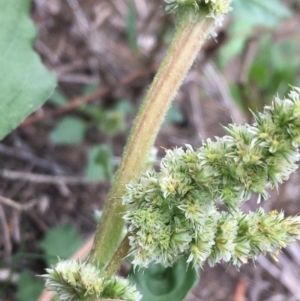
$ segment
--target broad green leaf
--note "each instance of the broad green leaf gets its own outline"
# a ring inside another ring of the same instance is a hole
[[[66,259],[70,257],[83,243],[82,238],[78,231],[74,227],[70,225],[63,225],[51,229],[46,233],[44,238],[40,242],[39,244],[42,249],[47,257],[46,261],[47,261],[48,266],[54,265],[58,261],[58,257],[62,259]]]
[[[291,16],[291,11],[279,0],[234,0],[233,3],[233,12],[237,17],[248,21],[253,24],[258,25],[263,25],[269,27],[277,26],[281,19],[286,18]]]
[[[82,120],[78,118],[72,117],[64,117],[64,118],[60,120],[56,126],[52,131],[50,135],[52,141],[57,144],[76,144],[82,142],[83,139],[85,134],[85,131],[87,127],[86,123]]]
[[[112,179],[113,169],[113,154],[110,146],[105,144],[102,145],[93,147],[89,150],[88,155],[88,160],[85,174],[86,174],[87,179],[91,181],[99,181],[105,179],[105,178],[110,180]]]
[[[188,266],[185,260],[181,260],[172,267],[165,268],[159,264],[152,264],[146,269],[138,269],[131,274],[131,279],[134,284],[136,284],[137,288],[143,296],[142,301],[182,301],[192,289],[199,279],[199,277],[196,270],[190,266]]]
[[[24,301],[33,300],[33,301],[37,300],[39,296],[42,292],[44,288],[44,282],[37,278],[39,277],[34,276],[29,272],[28,271],[24,271],[20,276],[17,283],[17,290],[16,297],[17,301]]]
[[[0,96],[0,139],[4,138],[7,134],[15,128],[30,114],[43,104],[51,94],[55,86],[56,82],[54,74],[49,72],[42,64],[40,59],[37,54],[33,51],[32,46],[36,36],[36,30],[29,16],[31,0],[8,0],[10,1],[1,0],[0,3]]]

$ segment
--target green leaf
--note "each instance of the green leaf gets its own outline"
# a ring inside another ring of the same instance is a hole
[[[84,137],[86,128],[87,127],[86,123],[82,120],[78,118],[72,117],[65,117],[60,120],[56,126],[52,131],[50,135],[51,141],[57,144],[74,144],[81,143]]]
[[[121,99],[115,104],[114,109],[115,110],[119,112],[125,114],[123,115],[128,115],[133,113],[135,112],[135,108],[134,107],[130,101],[126,99]]]
[[[85,95],[92,93],[98,90],[99,89],[99,85],[95,84],[88,84],[84,86],[82,90],[82,94]]]
[[[252,106],[252,110],[261,107],[265,104],[269,103],[269,101],[275,93],[286,94],[290,88],[284,83],[288,83],[293,86],[296,82],[297,74],[297,67],[300,61],[299,56],[299,45],[290,41],[286,41],[274,43],[272,35],[266,33],[260,40],[259,47],[256,57],[249,69],[248,79],[248,83],[251,83],[251,92],[249,89],[249,95],[253,95],[251,100]],[[258,106],[260,102],[261,106]],[[257,90],[257,92],[253,91]]]
[[[47,103],[49,103],[55,106],[60,106],[64,105],[68,103],[68,99],[67,98],[63,93],[63,92],[58,89],[55,89],[53,93],[50,97]]]
[[[279,42],[274,45],[272,45],[276,47],[272,47],[272,60],[274,63],[274,67],[278,70],[283,70],[287,68],[291,68],[295,69],[295,72],[297,70],[300,62],[300,55],[299,57],[300,49],[299,44],[297,40],[295,39],[296,40],[291,40]],[[289,84],[291,84],[290,81]]]
[[[62,225],[49,230],[39,244],[41,248],[45,253],[47,257],[47,265],[50,266],[55,264],[59,260],[56,258],[66,259],[70,257],[83,243],[82,238],[78,231],[74,227],[70,225]]]
[[[233,12],[237,17],[248,21],[253,24],[258,25],[263,25],[268,27],[272,27],[278,25],[281,19],[286,18],[291,16],[291,11],[283,4],[278,0],[234,0],[233,3]]]
[[[230,26],[229,31],[230,38],[223,47],[220,48],[219,62],[222,68],[226,67],[230,63],[233,58],[241,54],[244,48],[245,43],[249,37],[253,34],[255,28],[248,21],[241,18],[237,18]]]
[[[195,269],[187,265],[186,260],[181,260],[172,267],[165,268],[159,264],[152,264],[146,269],[140,269],[131,274],[131,279],[134,284],[136,284],[137,288],[143,296],[142,301],[180,301],[184,299],[198,281],[199,277]]]
[[[102,132],[110,136],[113,136],[118,134],[122,132],[126,129],[126,126],[125,117],[123,113],[115,110],[106,110],[102,116],[102,118],[99,123],[99,127]]]
[[[24,271],[20,276],[17,283],[17,290],[16,297],[17,301],[37,300],[39,296],[42,292],[44,288],[44,284],[43,281],[39,280],[38,277],[33,276],[30,272],[26,271]]]
[[[51,94],[55,86],[56,82],[54,74],[49,72],[42,64],[40,59],[36,53],[32,50],[32,45],[36,37],[36,30],[29,16],[31,0],[11,0],[7,1],[3,0],[0,3],[0,63],[0,117],[0,139],[4,138],[7,134],[15,128],[30,114],[43,104]]]
[[[177,123],[179,124],[184,122],[184,117],[182,113],[177,107],[173,106],[171,106],[166,114],[164,121],[164,124]]]
[[[91,181],[97,181],[102,180],[106,178],[110,180],[112,179],[113,171],[113,154],[110,146],[106,144],[101,145],[93,147],[89,150],[88,155],[88,161],[85,174],[86,174],[87,179]]]
[[[137,37],[137,19],[135,6],[134,1],[130,1],[128,6],[127,25],[127,37],[128,43],[131,49],[135,52],[139,51],[138,50]]]

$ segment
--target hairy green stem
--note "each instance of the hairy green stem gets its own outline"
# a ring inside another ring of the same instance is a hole
[[[89,256],[89,262],[96,264],[102,268],[107,265],[118,246],[124,225],[123,214],[127,207],[122,204],[122,197],[125,191],[125,185],[139,176],[143,170],[145,162],[150,150],[153,145],[160,126],[169,107],[182,82],[207,36],[213,28],[214,24],[214,20],[206,17],[206,15],[195,11],[194,7],[185,7],[178,12],[178,18],[177,27],[172,42],[164,59],[138,113],[124,152],[122,161],[116,174],[115,179],[108,196],[104,209],[103,214],[96,233],[93,247]]]
[[[120,265],[120,264],[125,257],[127,256],[129,248],[130,248],[129,239],[129,232],[124,238],[118,247],[112,258],[109,263],[106,267],[104,272],[106,276],[106,277],[110,278],[116,272]]]

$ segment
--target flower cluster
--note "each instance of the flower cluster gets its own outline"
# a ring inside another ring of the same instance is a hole
[[[61,301],[73,301],[88,300],[92,301],[103,298],[117,299],[127,301],[140,301],[142,297],[135,287],[135,286],[130,285],[129,280],[113,276],[107,279],[105,276],[101,276],[101,271],[93,265],[75,260],[66,260],[64,261],[60,261],[55,267],[45,270],[49,273],[42,276],[46,279],[46,288],[55,292]]]
[[[105,288],[101,297],[107,299],[115,299],[127,301],[140,301],[142,297],[142,296],[137,290],[135,286],[131,285],[128,279],[123,278],[115,276],[108,281],[108,282]]]
[[[203,11],[207,12],[207,16],[216,20],[216,23],[220,23],[219,20],[232,9],[230,5],[231,4],[231,0],[165,0],[166,4],[166,9],[168,12],[175,11],[175,12],[181,7],[191,6],[195,8],[196,11],[200,11],[205,10]]]
[[[190,145],[186,150],[179,148],[167,150],[165,158],[161,161],[161,172],[148,171],[142,175],[138,181],[128,184],[126,194],[122,200],[131,207],[124,217],[130,224],[129,230],[131,233],[130,242],[135,259],[134,265],[146,266],[152,261],[159,262],[167,266],[172,264],[184,255],[190,263],[200,267],[207,259],[211,265],[221,261],[231,262],[238,267],[249,259],[254,259],[261,253],[276,251],[300,235],[300,217],[284,218],[283,213],[264,213],[262,209],[253,213],[245,214],[239,210],[239,206],[250,198],[253,193],[258,194],[258,199],[267,198],[266,188],[273,188],[288,178],[291,173],[296,169],[299,158],[298,149],[300,142],[300,89],[295,87],[283,101],[276,96],[271,106],[265,107],[264,112],[254,115],[255,124],[237,125],[233,124],[226,128],[229,135],[204,142],[201,148],[194,151]],[[218,203],[226,204],[229,212],[219,212]]]

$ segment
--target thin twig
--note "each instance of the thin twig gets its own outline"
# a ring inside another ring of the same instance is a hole
[[[21,150],[19,147],[19,149],[7,146],[3,144],[0,144],[0,154],[14,158],[16,158],[30,163],[34,165],[44,169],[52,172],[53,173],[61,173],[63,172],[62,168],[61,168],[53,162],[51,162],[45,159],[40,158],[37,156],[33,154],[28,151]]]
[[[75,17],[76,22],[81,35],[84,36],[88,33],[90,29],[89,22],[85,14],[82,9],[77,0],[67,0],[67,2],[72,10]]]
[[[234,301],[245,301],[246,299],[245,294],[246,296],[247,283],[245,278],[240,278],[236,286],[236,288],[234,296]]]
[[[270,274],[275,278],[281,282],[293,295],[297,297],[297,299],[300,299],[300,293],[299,282],[296,276],[292,275],[295,274],[289,269],[280,269],[277,267],[272,263],[265,257],[264,256],[260,256],[257,261],[260,265],[262,267]],[[280,254],[279,262],[283,260],[282,254]]]
[[[207,62],[203,67],[203,71],[206,81],[206,88],[208,88],[215,93],[217,93],[219,99],[223,100],[224,103],[231,115],[233,119],[237,124],[241,124],[245,123],[245,117],[239,110],[234,103],[234,102],[230,94],[230,92],[227,84],[226,81],[214,63],[210,62]]]
[[[67,176],[53,176],[33,173],[16,171],[6,170],[8,169],[3,169],[1,170],[0,171],[0,177],[9,180],[22,180],[34,183],[45,184],[52,184],[59,185],[66,184],[70,185],[85,184],[91,184],[96,182],[91,182],[87,180],[87,179],[83,177]]]
[[[63,74],[58,76],[58,81],[61,82],[69,83],[88,84],[99,84],[99,79],[94,76],[87,76],[83,74]]]
[[[22,243],[21,242],[21,238],[20,221],[20,212],[16,211],[13,211],[12,214],[12,237],[14,241],[18,244]],[[28,205],[30,204],[26,204],[26,206]],[[29,203],[34,203],[32,202],[31,202]],[[34,202],[36,203],[35,200]]]
[[[249,70],[253,65],[253,61],[255,60],[260,44],[259,45],[260,40],[258,36],[254,35],[247,40],[245,44],[243,53],[242,54],[241,63],[238,78],[238,82],[243,85],[247,85],[248,83]]]
[[[29,209],[36,204],[36,201],[28,203],[29,204],[22,205],[8,198],[1,196],[0,197],[0,203],[4,204],[5,205],[9,206],[19,211],[25,211]]]
[[[102,97],[112,92],[115,88],[105,87],[99,89],[94,92],[74,99],[67,104],[56,109],[51,110],[44,113],[31,116],[26,119],[22,124],[22,126],[30,125],[39,121],[53,117],[60,114],[65,113],[94,100],[97,98]],[[122,78],[118,84],[119,87],[126,85],[144,76],[149,74],[150,72],[154,72],[159,66],[155,64],[149,68],[135,72]]]
[[[206,139],[208,137],[207,132],[205,126],[202,109],[202,105],[200,100],[199,99],[199,89],[197,85],[193,82],[188,85],[187,91],[191,106],[192,110],[192,118],[196,132],[200,135],[197,135],[198,143],[201,142],[202,139]]]
[[[3,243],[5,258],[8,260],[10,258],[12,250],[12,245],[10,239],[9,230],[6,219],[5,213],[1,205],[0,206],[0,223],[2,224],[3,232]]]

